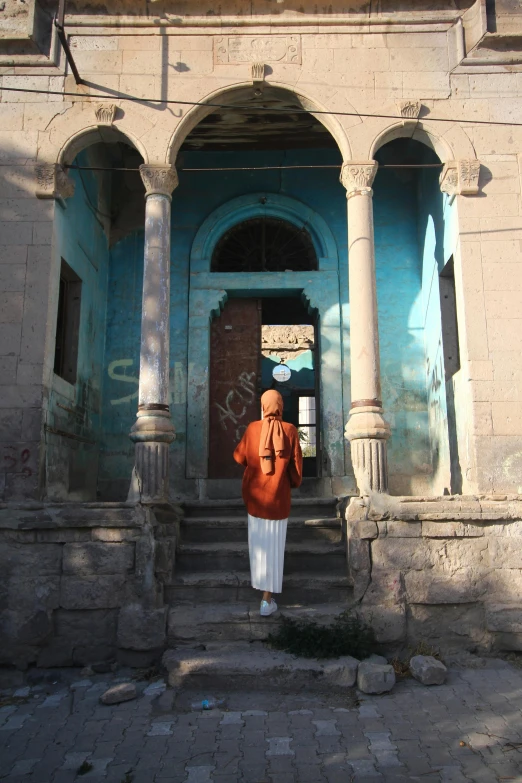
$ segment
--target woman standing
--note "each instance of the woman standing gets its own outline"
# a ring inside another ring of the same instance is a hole
[[[248,514],[248,536],[252,587],[263,591],[260,609],[261,616],[269,616],[278,610],[271,593],[280,593],[282,589],[284,558],[287,525],[291,502],[291,488],[299,487],[302,480],[302,456],[297,429],[292,424],[282,421],[283,399],[280,393],[270,389],[261,396],[263,419],[250,423],[234,452],[234,460],[246,468],[243,476],[242,493]]]

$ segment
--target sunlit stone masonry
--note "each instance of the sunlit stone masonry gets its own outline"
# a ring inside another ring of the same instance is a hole
[[[260,417],[260,395],[272,387],[284,395],[284,417],[300,430],[305,478],[295,497],[281,606],[350,608],[374,624],[383,648],[433,637],[441,647],[522,649],[522,563],[519,553],[522,482],[522,96],[522,11],[510,0],[434,0],[332,3],[325,9],[305,0],[201,2],[64,2],[6,0],[0,12],[0,557],[2,579],[0,664],[66,665],[118,658],[137,665],[158,659],[169,644],[213,638],[213,601],[229,600],[232,614],[220,618],[223,639],[263,638],[267,627],[234,612],[251,601],[239,467],[231,455],[249,422]]]

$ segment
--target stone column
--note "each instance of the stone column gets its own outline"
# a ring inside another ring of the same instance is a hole
[[[145,503],[163,503],[168,501],[168,449],[175,436],[169,408],[170,252],[171,209],[171,193],[178,183],[175,167],[160,165],[140,165],[140,172],[146,191],[144,268],[139,387],[139,399],[137,419],[129,435],[136,445],[135,477],[137,481],[140,500]]]
[[[348,210],[349,289],[350,307],[351,407],[350,416],[345,429],[345,437],[351,442],[351,452],[356,481],[361,495],[367,495],[374,491],[386,492],[388,487],[387,454],[387,440],[390,435],[390,428],[383,416],[381,394],[378,322],[376,287],[372,192],[372,184],[379,165],[374,161],[344,163],[341,173],[341,181],[347,190]]]

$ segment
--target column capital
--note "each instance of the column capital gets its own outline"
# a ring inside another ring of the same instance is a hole
[[[440,187],[441,191],[446,193],[451,197],[458,195],[471,195],[479,193],[479,187],[480,161],[473,159],[461,159],[445,163],[439,178]]]
[[[37,198],[46,199],[56,199],[62,201],[73,196],[75,191],[75,184],[73,180],[69,178],[66,172],[60,164],[54,163],[39,163],[35,165],[36,185],[36,194]]]
[[[175,166],[166,165],[142,164],[139,168],[141,177],[146,190],[146,197],[154,194],[166,196],[170,199],[172,192],[178,185],[178,178]]]
[[[343,163],[340,176],[340,180],[342,184],[346,189],[348,198],[355,193],[367,193],[371,194],[371,190],[374,179],[378,169],[378,163],[373,160],[369,161],[351,161]]]

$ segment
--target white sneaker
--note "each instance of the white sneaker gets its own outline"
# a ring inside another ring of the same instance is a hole
[[[278,609],[276,602],[272,598],[270,603],[265,600],[261,600],[260,611],[260,615],[265,617],[269,616],[277,611]]]

